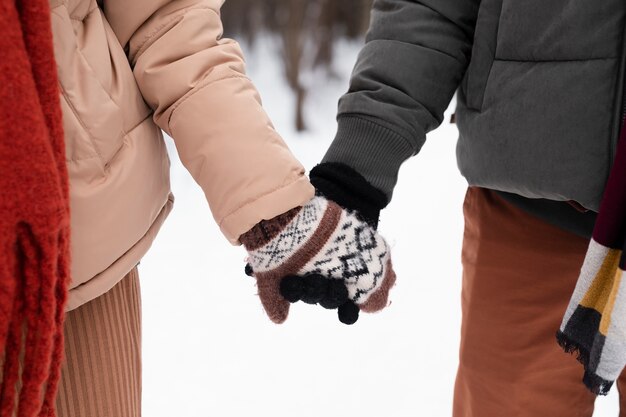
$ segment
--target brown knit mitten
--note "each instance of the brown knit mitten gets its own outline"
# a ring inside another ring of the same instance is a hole
[[[276,323],[283,323],[288,315],[290,304],[300,301],[310,304],[318,304],[327,309],[338,309],[339,320],[348,325],[357,321],[360,310],[367,312],[376,312],[387,306],[389,290],[395,283],[395,274],[392,267],[388,245],[371,224],[360,219],[356,212],[347,210],[322,196],[317,196],[304,206],[292,210],[271,220],[261,222],[240,238],[249,253],[247,272],[256,278],[260,299],[270,319]]]

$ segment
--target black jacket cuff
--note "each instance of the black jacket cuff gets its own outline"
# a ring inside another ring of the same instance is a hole
[[[335,202],[345,209],[356,211],[359,217],[375,228],[377,227],[379,218],[380,211],[388,204],[388,200],[383,192],[370,184],[364,177],[351,167],[343,163],[327,162],[318,165],[311,170],[310,175],[311,182],[316,189],[317,193]]]

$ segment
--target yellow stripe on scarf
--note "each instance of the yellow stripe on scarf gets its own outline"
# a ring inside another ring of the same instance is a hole
[[[621,250],[615,249],[610,249],[604,260],[591,285],[580,303],[581,306],[594,309],[600,313],[602,317],[599,331],[606,336],[610,322],[611,314],[621,279],[621,271],[618,266],[621,255]]]
[[[605,309],[602,313],[602,317],[600,325],[600,332],[605,336],[607,336],[613,310],[618,291],[619,290],[623,271],[618,268],[615,273],[613,281],[611,286],[611,290]]]

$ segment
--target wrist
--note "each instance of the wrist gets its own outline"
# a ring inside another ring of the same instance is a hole
[[[303,207],[296,207],[288,211],[271,219],[261,221],[248,231],[240,236],[240,241],[248,251],[254,250],[266,244],[281,232],[298,214]]]
[[[346,209],[355,211],[360,218],[376,229],[380,212],[388,203],[388,199],[384,193],[372,185],[358,172],[346,164],[333,162],[326,162],[318,165],[311,170],[310,179],[315,188],[317,193],[336,203]]]

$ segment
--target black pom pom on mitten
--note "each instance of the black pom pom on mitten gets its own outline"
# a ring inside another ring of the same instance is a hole
[[[318,274],[309,274],[302,277],[303,283],[303,294],[301,300],[308,304],[316,304],[320,302],[325,296],[328,288],[329,280],[322,276]]]
[[[346,302],[349,298],[348,290],[345,285],[341,280],[335,279],[331,279],[328,286],[326,296],[318,303],[323,307],[327,309],[333,309],[337,308]]]
[[[281,281],[280,286],[280,293],[285,299],[291,303],[294,303],[301,300],[304,292],[302,279],[300,277],[293,275],[284,277]]]
[[[338,312],[338,316],[340,321],[345,324],[349,325],[354,324],[358,320],[360,308],[352,301],[348,301],[340,306],[339,305]]]
[[[349,302],[349,295],[348,290],[344,283],[338,279],[328,279],[321,275],[317,274],[309,274],[303,277],[299,277],[294,275],[287,276],[282,279],[280,285],[280,293],[285,299],[291,303],[302,301],[309,304],[318,304],[327,309],[336,309]],[[343,307],[346,312],[342,314],[352,317],[354,316],[353,310],[349,307]],[[346,317],[347,321],[353,320]]]

